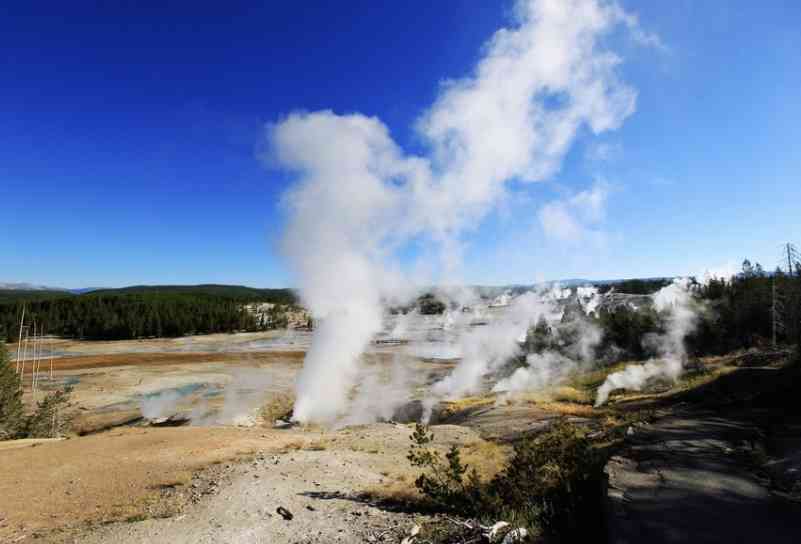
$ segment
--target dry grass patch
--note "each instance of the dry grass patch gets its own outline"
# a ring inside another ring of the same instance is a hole
[[[580,391],[585,391],[589,393],[600,387],[609,375],[624,369],[631,364],[642,364],[644,361],[624,361],[612,365],[588,372],[578,373],[569,381],[568,385],[573,388]]]
[[[490,407],[495,404],[496,400],[494,395],[482,396],[466,397],[461,399],[444,401],[441,404],[442,407],[441,416],[444,420],[464,413],[473,410],[485,407]]]
[[[480,479],[486,482],[493,478],[505,468],[512,453],[513,449],[510,445],[504,445],[485,440],[477,440],[477,441],[469,443],[460,449],[462,460],[471,469],[475,469]]]
[[[275,421],[279,419],[283,419],[287,420],[291,417],[295,401],[295,395],[291,392],[280,392],[272,395],[263,406],[260,412],[262,418],[265,426],[272,426]]]
[[[553,389],[550,396],[553,401],[560,402],[566,402],[576,404],[592,404],[594,400],[593,395],[588,390],[575,388],[570,386],[563,386]]]
[[[564,402],[537,402],[536,406],[545,411],[565,416],[592,418],[599,418],[605,416],[605,410],[593,408],[593,406],[585,404],[579,404]]]
[[[325,451],[331,446],[333,441],[330,439],[318,439],[314,440],[300,439],[294,439],[296,440],[291,440],[279,446],[275,451],[278,453],[288,453],[292,451]]]
[[[151,487],[159,489],[163,489],[174,488],[188,485],[192,479],[192,471],[180,471],[171,475],[169,479],[163,481],[156,485]]]
[[[385,478],[381,483],[370,486],[363,492],[364,496],[372,501],[395,504],[408,505],[419,504],[424,498],[415,486],[415,481],[418,475],[410,470],[407,472],[401,472],[393,474],[382,472],[382,474]]]
[[[713,368],[706,367],[703,371],[689,372],[685,373],[679,380],[677,384],[676,390],[681,391],[692,389],[709,383],[723,375],[727,374],[736,370],[736,367],[724,366],[717,366]]]
[[[305,449],[307,442],[304,440],[293,440],[283,444],[277,449],[278,453],[287,453],[291,451],[299,451]]]
[[[592,393],[585,389],[581,389],[568,385],[564,385],[520,394],[512,397],[530,403],[547,403],[554,402],[590,405],[594,402],[594,397]]]
[[[375,501],[395,504],[420,506],[426,504],[426,498],[420,493],[414,483],[421,472],[405,462],[396,468],[381,471],[383,482],[367,487],[363,494],[368,498]],[[488,482],[505,469],[514,449],[510,446],[480,439],[459,447],[462,460],[469,470],[474,469],[482,482]],[[444,452],[447,448],[447,444],[434,444],[433,449]]]

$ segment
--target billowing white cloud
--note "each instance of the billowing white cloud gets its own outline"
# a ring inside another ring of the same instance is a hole
[[[433,242],[444,268],[457,268],[463,238],[504,198],[509,180],[540,181],[559,171],[561,161],[582,128],[596,134],[618,128],[635,109],[637,91],[620,80],[616,70],[622,59],[604,46],[603,38],[618,28],[636,37],[639,27],[635,19],[613,2],[597,0],[521,0],[516,4],[514,25],[498,30],[485,46],[481,58],[469,76],[445,82],[434,104],[419,119],[416,127],[429,152],[423,155],[408,155],[394,142],[386,126],[379,119],[358,114],[342,115],[327,111],[293,113],[268,129],[270,158],[299,177],[285,198],[289,218],[282,247],[297,278],[303,301],[321,322],[300,376],[294,417],[301,421],[334,419],[346,408],[348,392],[359,371],[359,355],[381,324],[381,299],[396,294],[404,282],[392,260],[398,249],[412,240]],[[580,227],[602,215],[605,195],[593,191],[575,197],[550,213],[549,221],[564,238],[576,237],[570,218]]]

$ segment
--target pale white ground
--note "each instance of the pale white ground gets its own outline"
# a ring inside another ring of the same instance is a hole
[[[399,542],[414,524],[423,520],[421,516],[385,510],[367,503],[359,496],[365,491],[391,484],[388,475],[407,470],[408,463],[404,457],[408,447],[410,430],[406,425],[376,424],[344,430],[336,434],[337,441],[318,451],[301,450],[278,454],[264,453],[251,462],[228,466],[211,493],[177,517],[110,524],[69,538],[65,542],[86,543],[170,543],[174,544],[225,543],[256,543],[273,544],[347,542]],[[454,426],[442,426],[435,429],[439,442],[463,444],[480,440],[472,430]],[[288,521],[276,512],[278,507],[286,508],[295,517]]]

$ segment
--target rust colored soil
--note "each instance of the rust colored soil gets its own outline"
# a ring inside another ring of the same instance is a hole
[[[53,368],[58,371],[87,369],[124,366],[146,366],[205,363],[236,362],[258,362],[266,360],[281,360],[292,362],[302,363],[305,353],[300,351],[266,351],[262,352],[221,353],[216,352],[182,353],[169,352],[165,353],[140,353],[110,354],[83,356],[67,357],[53,359]],[[42,362],[42,371],[49,371],[49,362]],[[26,375],[30,374],[32,370],[30,363],[25,370]]]

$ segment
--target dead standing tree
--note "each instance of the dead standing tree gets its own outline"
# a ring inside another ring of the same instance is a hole
[[[790,242],[782,245],[782,261],[787,270],[784,288],[774,293],[774,329],[780,331],[784,330],[787,340],[801,346],[801,255],[795,245]]]

